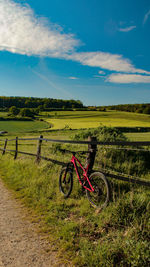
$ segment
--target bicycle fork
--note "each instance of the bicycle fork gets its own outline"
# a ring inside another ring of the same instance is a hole
[[[64,174],[63,181],[62,181],[65,185],[66,181],[66,175],[69,169],[73,172],[73,169],[74,167],[72,163],[68,163]],[[68,180],[68,184],[70,181],[71,180]]]

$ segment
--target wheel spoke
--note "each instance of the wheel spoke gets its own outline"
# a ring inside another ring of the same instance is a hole
[[[109,187],[108,182],[104,175],[103,174],[99,172],[94,172],[90,177],[90,181],[92,185],[93,189],[94,187],[94,192],[87,190],[87,196],[89,200],[93,207],[101,209],[105,207],[107,204],[109,200]]]
[[[70,194],[72,190],[73,183],[72,172],[69,168],[68,170],[65,166],[65,168],[63,168],[60,174],[59,183],[59,187],[60,191],[64,196],[65,197],[67,198]]]

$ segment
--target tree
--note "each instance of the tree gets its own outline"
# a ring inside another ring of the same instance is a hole
[[[32,111],[28,108],[23,108],[22,110],[21,108],[20,115],[23,117],[34,117],[34,115]]]
[[[145,109],[143,111],[144,114],[150,114],[150,106],[149,106],[145,107]]]
[[[19,114],[20,110],[20,109],[15,106],[13,106],[9,108],[9,112],[13,115],[15,115],[15,116]]]
[[[44,106],[42,105],[40,105],[36,108],[40,111],[43,111],[44,110]]]

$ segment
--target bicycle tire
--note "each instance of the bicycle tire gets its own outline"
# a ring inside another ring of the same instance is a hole
[[[71,169],[67,169],[67,167],[64,167],[61,171],[59,179],[59,188],[60,192],[64,195],[65,198],[68,198],[71,193],[73,186],[73,173]],[[65,173],[66,175],[65,181],[63,181],[64,177]]]
[[[95,172],[91,174],[89,178],[91,184],[94,189],[94,192],[92,192],[88,190],[86,190],[86,194],[89,201],[92,206],[100,211],[107,206],[108,203],[110,198],[110,192],[108,180],[106,178],[103,173],[99,172]]]

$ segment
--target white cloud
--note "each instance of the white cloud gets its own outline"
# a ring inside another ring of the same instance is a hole
[[[97,78],[104,78],[104,76],[102,75],[95,75],[92,77]]]
[[[123,57],[122,55],[106,53],[107,52],[82,52],[80,53],[74,53],[67,56],[66,58],[71,59],[75,61],[79,62],[83,65],[85,65],[93,67],[98,67],[112,71],[122,72],[129,73],[141,73],[150,74],[150,72],[140,69],[136,69],[128,59],[124,58]]]
[[[5,50],[13,53],[17,53],[26,55],[31,56],[31,55],[53,57],[76,61],[84,65],[92,67],[98,67],[101,69],[98,74],[102,75],[105,74],[103,70],[115,71],[116,72],[133,73],[150,74],[150,72],[140,69],[135,68],[129,59],[125,58],[121,55],[98,51],[99,52],[76,52],[76,47],[80,45],[81,42],[75,38],[72,34],[65,34],[59,25],[52,24],[47,22],[45,18],[41,18],[37,17],[29,6],[17,3],[12,0],[0,0],[0,49],[1,51]],[[147,13],[146,20],[150,14]],[[77,77],[70,77],[71,79],[75,79]]]
[[[123,74],[117,73],[119,74],[112,74],[108,76],[106,81],[112,82],[115,83],[126,83],[124,84],[131,83],[150,83],[150,76],[135,74]]]
[[[128,26],[130,27],[123,28],[119,28],[119,31],[123,32],[127,32],[131,31],[137,27],[135,26]]]
[[[25,5],[21,5],[11,0],[0,0],[0,50],[6,50],[15,53],[23,54],[28,55],[34,55],[56,57],[60,57],[67,53],[73,52],[74,48],[79,45],[79,41],[75,39],[72,34],[67,34],[63,33],[60,27],[54,24],[46,22],[46,19],[36,17],[32,10],[29,6]]]
[[[71,76],[73,77],[69,77],[69,79],[74,80],[79,79],[76,77]]]
[[[148,18],[150,15],[150,9],[145,15],[144,17],[143,24],[145,24],[148,19]]]
[[[99,74],[104,75],[105,75],[105,72],[103,71],[99,71]]]

